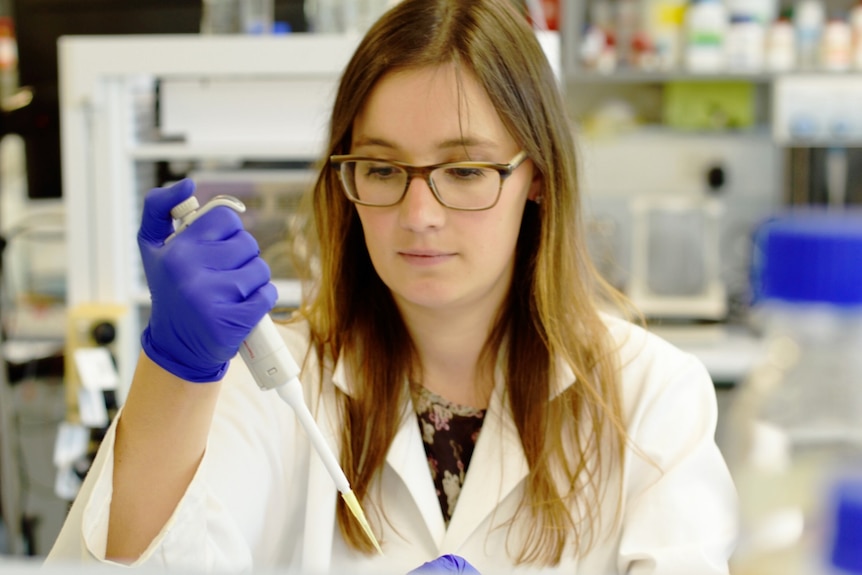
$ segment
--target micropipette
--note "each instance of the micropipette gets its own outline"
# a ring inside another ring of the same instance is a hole
[[[346,504],[377,551],[382,555],[382,551],[361,507],[343,471],[304,401],[302,388],[298,378],[300,369],[285,345],[270,316],[266,314],[250,333],[240,347],[240,355],[245,362],[257,384],[263,390],[274,390],[287,404],[291,406]],[[171,211],[171,216],[176,220],[175,231],[166,239],[166,243],[190,225],[203,214],[218,206],[226,206],[240,213],[245,212],[245,205],[237,198],[227,195],[218,195],[201,207],[197,199],[193,196],[178,204]]]

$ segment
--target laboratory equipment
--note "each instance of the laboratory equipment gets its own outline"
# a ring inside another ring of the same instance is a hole
[[[378,552],[382,555],[382,551],[372,531],[365,515],[343,471],[304,401],[302,388],[298,378],[300,368],[287,349],[270,316],[265,315],[240,346],[240,355],[247,365],[259,387],[263,390],[274,390],[294,411],[348,507]],[[218,206],[228,207],[240,213],[245,210],[244,204],[235,197],[220,194],[201,207],[196,197],[192,196],[176,205],[171,211],[171,216],[176,220],[174,233],[166,239],[166,243],[184,230],[205,213]]]
[[[819,574],[834,573],[837,566],[852,573],[861,571],[848,569],[845,520],[838,517],[853,517],[858,506],[847,487],[862,480],[862,355],[862,213],[811,208],[778,215],[764,222],[756,231],[753,264],[753,302],[752,315],[766,342],[767,356],[740,387],[738,398],[731,410],[727,455],[741,498],[742,537],[735,561],[736,574]],[[855,536],[857,549],[862,549],[858,524]],[[843,494],[832,502],[833,494]]]
[[[726,290],[720,276],[719,227],[724,208],[719,198],[704,196],[664,196],[636,197],[631,204],[633,218],[631,275],[627,292],[632,301],[650,318],[697,319],[722,320],[728,311]]]

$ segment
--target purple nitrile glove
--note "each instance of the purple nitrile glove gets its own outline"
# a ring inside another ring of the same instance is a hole
[[[270,268],[259,256],[259,246],[252,236],[244,230],[239,215],[228,207],[219,206],[201,216],[186,229],[166,243],[174,228],[170,210],[194,193],[194,183],[187,179],[165,188],[154,188],[145,197],[138,243],[151,296],[152,308],[149,323],[141,337],[142,348],[150,359],[171,373],[187,381],[206,382],[221,380],[229,362],[236,354],[242,342],[259,321],[275,305],[277,290],[270,282]]]
[[[447,554],[425,563],[421,566],[409,572],[407,575],[428,575],[446,573],[456,573],[474,575],[480,575],[478,571],[463,558],[459,556],[451,554]]]

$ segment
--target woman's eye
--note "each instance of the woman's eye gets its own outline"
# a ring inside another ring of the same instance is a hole
[[[398,169],[393,166],[378,164],[376,165],[369,165],[366,169],[366,175],[370,177],[385,178],[392,177],[398,173]]]
[[[481,177],[484,171],[480,168],[466,167],[451,167],[446,170],[447,176],[454,179],[473,179]]]

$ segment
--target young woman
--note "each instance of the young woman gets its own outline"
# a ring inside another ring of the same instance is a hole
[[[367,34],[344,72],[332,113],[328,158],[313,189],[308,268],[315,270],[306,302],[280,333],[301,365],[306,400],[332,444],[383,548],[380,557],[343,504],[292,412],[275,394],[258,390],[242,362],[230,361],[253,325],[273,305],[274,292],[254,242],[227,208],[212,210],[171,241],[170,208],[194,192],[189,181],[148,194],[139,240],[154,304],[134,382],[125,406],[105,441],[52,554],[52,559],[80,558],[218,570],[297,568],[302,572],[403,573],[441,554],[457,553],[487,575],[540,570],[563,573],[725,573],[735,534],[735,490],[714,438],[717,408],[710,378],[700,362],[605,309],[620,298],[596,275],[589,261],[581,223],[574,143],[554,76],[525,18],[506,0],[404,0],[383,17]]]

